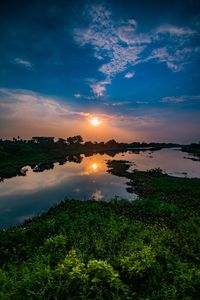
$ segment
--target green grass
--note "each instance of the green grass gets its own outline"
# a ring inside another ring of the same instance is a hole
[[[136,189],[142,199],[131,203],[127,201],[113,201],[109,203],[90,201],[85,202],[66,200],[46,213],[19,227],[9,229],[0,233],[0,299],[143,299],[199,299],[200,289],[200,219],[199,215],[200,201],[200,179],[175,178],[155,172],[135,172],[129,175],[130,185],[135,182]]]

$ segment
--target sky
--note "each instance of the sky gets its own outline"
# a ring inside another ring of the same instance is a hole
[[[34,136],[45,136],[66,137],[81,134],[85,140],[100,141],[112,139],[127,142],[140,141],[177,142],[184,143],[197,142],[200,138],[200,2],[195,0],[154,1],[144,0],[87,1],[45,0],[7,0],[0,3],[0,137],[11,138],[18,135],[23,138],[30,138]],[[92,126],[90,122],[91,118],[98,118],[102,123],[98,126]]]

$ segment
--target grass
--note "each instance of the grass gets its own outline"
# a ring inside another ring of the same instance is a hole
[[[67,200],[52,208],[46,213],[17,227],[0,232],[0,299],[139,299],[143,300],[152,299],[199,299],[200,289],[200,219],[199,215],[200,203],[200,179],[177,178],[164,175],[159,171],[127,173],[127,166],[123,166],[121,176],[127,177],[129,181],[129,187],[133,189],[133,182],[140,199],[133,202],[112,200],[110,203],[90,201],[83,202],[72,200]],[[110,163],[110,169],[116,176],[120,169],[116,162]],[[120,165],[128,163],[120,161]]]

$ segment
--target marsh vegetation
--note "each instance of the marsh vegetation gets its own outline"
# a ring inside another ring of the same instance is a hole
[[[111,155],[107,163],[107,170],[112,176],[123,178],[126,182],[127,192],[138,194],[138,199],[132,202],[124,199],[114,199],[108,202],[90,200],[86,201],[66,200],[51,208],[45,213],[24,222],[23,224],[0,231],[0,299],[7,299],[134,299],[184,299],[199,299],[200,289],[200,179],[170,176],[158,168],[142,171],[133,168],[133,163],[125,159],[113,159]],[[41,164],[36,173],[48,169],[44,162],[50,158],[51,148],[49,148],[46,158],[36,157],[43,152],[35,152],[35,158],[29,159]],[[18,141],[16,145],[23,151],[33,151],[34,147],[41,147],[36,143],[33,147],[26,142]],[[78,153],[68,153],[68,157],[76,157],[77,163],[81,157]],[[6,153],[5,147],[0,149]]]

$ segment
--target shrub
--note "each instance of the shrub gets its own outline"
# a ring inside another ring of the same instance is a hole
[[[134,279],[135,278],[141,278],[148,274],[149,277],[150,275],[150,270],[155,266],[156,262],[156,255],[155,253],[150,246],[148,246],[144,245],[143,248],[138,250],[136,249],[128,256],[121,258],[120,263],[121,267],[123,271],[127,272],[129,277]]]
[[[121,296],[127,292],[125,287],[121,281],[119,277],[119,275],[113,268],[110,264],[105,261],[99,260],[90,260],[88,263],[87,267],[87,271],[89,279],[90,291],[90,298],[93,299],[122,299]]]
[[[67,239],[65,235],[61,234],[58,235],[54,237],[51,237],[45,240],[44,244],[41,248],[41,250],[44,255],[48,255],[49,259],[50,265],[55,265],[64,258],[65,254],[66,254],[67,244]]]

